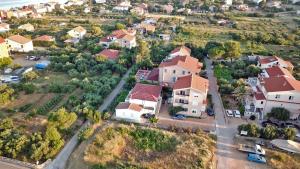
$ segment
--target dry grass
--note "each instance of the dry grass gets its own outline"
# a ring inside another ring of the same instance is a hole
[[[266,153],[267,155],[267,162],[272,168],[277,169],[299,169],[300,167],[300,156],[298,155],[293,155],[277,151],[269,150],[268,149]]]
[[[122,167],[135,168],[143,168],[154,169],[158,168],[167,169],[200,168],[212,168],[213,162],[214,142],[206,133],[198,132],[197,134],[175,133],[155,129],[143,128],[146,130],[153,130],[164,134],[171,139],[176,139],[176,146],[173,141],[169,143],[175,146],[172,148],[167,148],[163,151],[156,151],[152,149],[148,149],[144,150],[140,149],[136,146],[136,142],[130,133],[137,130],[137,128],[133,126],[121,125],[110,126],[96,136],[96,139],[87,148],[85,152],[84,159],[89,165],[99,164],[105,168],[118,168]]]

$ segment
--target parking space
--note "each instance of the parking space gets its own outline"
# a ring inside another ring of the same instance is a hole
[[[215,121],[214,117],[210,116],[208,116],[205,114],[200,118],[194,118],[188,117],[184,119],[180,120],[173,119],[169,114],[168,110],[169,104],[162,104],[160,111],[160,112],[158,115],[159,120],[158,123],[159,126],[164,127],[174,126],[182,128],[194,128],[192,129],[200,128],[205,131],[214,131],[215,129]]]
[[[33,66],[38,62],[44,61],[48,60],[48,58],[43,56],[41,57],[39,58],[41,59],[36,60],[32,60],[34,59],[30,60],[29,60],[25,58],[29,55],[25,54],[19,54],[17,55],[13,55],[13,59],[14,57],[13,62],[14,64],[18,64],[22,66],[23,67],[28,67]]]

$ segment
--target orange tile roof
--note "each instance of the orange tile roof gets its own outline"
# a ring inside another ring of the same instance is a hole
[[[120,51],[112,49],[105,49],[98,54],[98,55],[102,55],[106,57],[107,59],[116,60],[119,56]]]
[[[10,39],[8,40],[14,41],[21,44],[25,44],[32,41],[30,40],[32,39],[28,39],[20,35],[14,35],[7,38]]]
[[[81,33],[85,31],[87,31],[81,26],[79,26],[73,29],[73,30],[77,32]]]
[[[53,41],[54,40],[52,36],[44,35],[42,36],[40,36],[34,39],[34,41]]]
[[[286,76],[290,78],[294,79],[293,75],[286,69],[279,66],[277,66],[268,68],[265,69],[268,74],[270,77],[281,76]]]
[[[139,112],[143,109],[140,105],[133,103],[122,102],[118,104],[116,108],[117,109],[128,109],[133,110]]]
[[[5,41],[1,36],[0,38],[0,44],[3,43],[5,43]]]
[[[187,88],[191,88],[206,93],[207,89],[208,91],[209,82],[208,80],[197,75],[195,75],[191,74],[186,76],[180,77],[178,79],[175,83],[173,87],[174,90]]]
[[[254,95],[255,99],[258,100],[265,100],[266,99],[263,93],[259,92],[256,92]]]
[[[190,55],[191,53],[191,49],[185,46],[182,46],[178,47],[171,51],[171,54],[178,53],[176,52],[181,52],[182,55]]]
[[[130,35],[126,35],[121,38],[127,41],[131,41],[135,39],[135,36]]]
[[[300,81],[290,78],[283,76],[279,76],[281,77],[273,77],[260,79],[260,83],[264,86],[267,92],[271,92],[288,91],[294,91],[292,90],[300,91]]]
[[[190,56],[177,56],[169,60],[163,62],[158,66],[161,67],[165,67],[174,66],[176,65],[186,69],[194,73],[199,73],[202,67],[203,66],[201,62],[197,61],[199,60],[195,58]]]
[[[132,90],[130,94],[130,98],[132,99],[145,100],[150,101],[154,101],[156,102],[160,96],[162,88],[161,86],[145,84],[137,83],[133,89]]]

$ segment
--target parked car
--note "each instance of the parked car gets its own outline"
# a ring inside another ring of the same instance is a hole
[[[147,113],[145,114],[143,114],[142,117],[147,119],[151,118],[155,116],[155,114]]]
[[[177,120],[181,120],[186,119],[186,116],[184,115],[178,114],[172,117],[172,118]]]
[[[234,117],[239,118],[241,118],[241,112],[240,114],[239,110],[233,110]]]
[[[32,61],[36,61],[40,60],[40,57],[36,56],[27,56],[26,59]]]
[[[266,163],[266,159],[262,156],[257,154],[251,153],[249,153],[247,158],[250,162],[251,161],[259,163]]]
[[[212,116],[216,115],[215,114],[212,108],[207,108],[207,115]]]
[[[233,112],[230,110],[225,110],[228,117],[233,117]]]

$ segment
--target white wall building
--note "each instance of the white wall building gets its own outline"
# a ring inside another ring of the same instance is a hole
[[[11,51],[22,52],[28,52],[33,50],[33,44],[31,39],[28,39],[22,36],[18,35],[14,35],[9,37],[6,39],[7,45],[8,43],[9,48]]]
[[[73,38],[75,38],[82,39],[87,32],[86,29],[82,28],[84,27],[79,26],[75,28],[69,31],[68,30],[68,35],[69,35]]]

